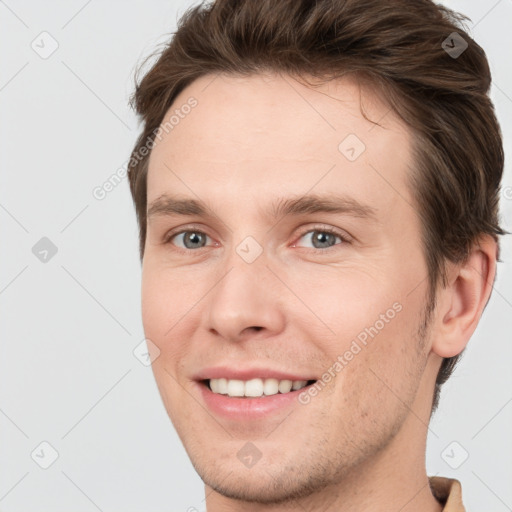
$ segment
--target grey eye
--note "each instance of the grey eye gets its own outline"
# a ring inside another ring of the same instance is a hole
[[[173,238],[182,240],[182,245],[176,244],[177,245],[187,249],[195,249],[200,248],[205,246],[207,237],[205,234],[197,231],[185,231],[178,234]]]
[[[342,240],[340,236],[330,232],[322,230],[311,230],[302,236],[301,239],[308,239],[309,241],[315,249],[322,249],[331,247],[336,245],[336,239]]]

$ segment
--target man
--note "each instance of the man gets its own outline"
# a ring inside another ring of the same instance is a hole
[[[130,160],[130,183],[138,217],[142,266],[142,316],[155,376],[164,405],[205,487],[207,511],[464,511],[459,481],[425,474],[425,447],[429,420],[438,403],[440,389],[467,344],[490,296],[498,257],[498,195],[503,166],[501,134],[488,94],[491,76],[483,50],[455,23],[462,18],[428,0],[250,1],[221,0],[191,9],[182,19],[172,41],[137,86],[133,102],[145,125]]]

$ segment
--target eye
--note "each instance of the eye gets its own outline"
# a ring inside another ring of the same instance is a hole
[[[304,239],[311,243],[313,247],[312,248],[317,250],[328,249],[346,242],[347,243],[350,241],[342,233],[330,228],[319,227],[317,228],[308,230],[301,235],[298,242],[293,244],[294,247],[298,245],[300,241]]]
[[[204,233],[200,231],[196,230],[191,230],[187,231],[183,231],[169,235],[166,239],[165,243],[171,243],[181,249],[185,250],[189,250],[200,249],[205,247],[206,242],[210,237]]]
[[[292,245],[293,247],[304,246],[301,240],[306,240],[306,248],[308,243],[312,244],[312,249],[318,251],[325,252],[338,245],[350,242],[349,238],[342,233],[332,228],[320,227],[316,227],[303,232],[297,242]],[[196,229],[190,229],[168,234],[165,238],[164,243],[174,245],[178,250],[185,251],[198,250],[206,247],[211,239],[206,233]]]

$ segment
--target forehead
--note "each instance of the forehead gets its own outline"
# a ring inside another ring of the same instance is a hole
[[[301,194],[313,186],[319,192],[342,186],[349,192],[358,193],[371,198],[372,194],[390,202],[398,195],[407,195],[406,178],[411,161],[411,135],[408,129],[380,97],[367,87],[362,88],[353,78],[345,77],[310,88],[287,75],[265,74],[242,76],[220,74],[203,76],[192,83],[180,93],[162,121],[162,126],[174,116],[167,130],[163,130],[150,155],[148,181],[148,201],[168,191],[199,195],[243,191],[253,197],[263,193],[270,196],[277,187],[281,196],[285,191]],[[192,109],[182,107],[192,102],[196,103]]]

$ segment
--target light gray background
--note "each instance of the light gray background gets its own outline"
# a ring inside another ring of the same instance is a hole
[[[133,88],[134,67],[175,29],[177,19],[191,2],[153,1],[48,1],[0,2],[0,167],[0,210],[1,232],[0,305],[2,309],[0,373],[0,511],[177,511],[204,510],[204,490],[163,408],[150,368],[138,361],[132,352],[144,338],[140,315],[140,274],[136,221],[126,178],[101,201],[91,193],[126,163],[140,127],[126,103]],[[510,237],[505,238],[493,297],[457,371],[444,388],[440,408],[431,424],[427,456],[428,473],[458,478],[463,483],[463,496],[468,510],[512,511],[512,343],[512,276]],[[512,0],[491,2],[458,0],[442,2],[472,17],[471,34],[487,51],[493,74],[492,96],[503,131],[507,164],[502,203],[503,225],[512,231],[512,178],[510,164],[512,132],[512,70],[510,65]],[[45,263],[36,258],[31,249],[43,237],[49,238],[59,251]],[[33,43],[40,53],[50,49],[54,38],[59,48],[45,60],[31,48]],[[58,452],[58,459],[46,470],[37,465],[51,462],[51,452],[44,440]]]

